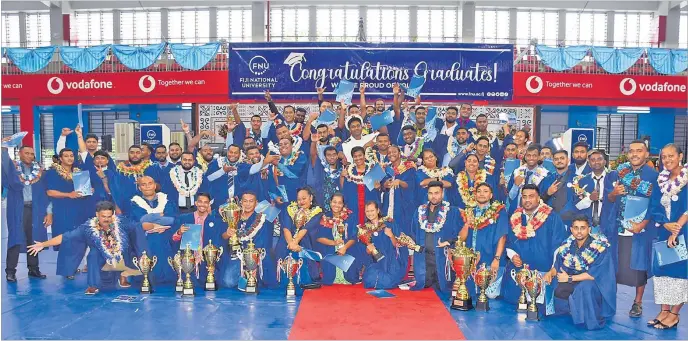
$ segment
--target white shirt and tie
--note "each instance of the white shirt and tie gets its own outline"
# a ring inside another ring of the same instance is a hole
[[[589,173],[595,186],[593,190],[597,190],[599,195],[598,196],[599,199],[596,203],[591,200],[589,195],[582,199],[576,206],[577,209],[582,210],[586,209],[593,206],[593,218],[598,216],[598,219],[601,219],[602,208],[604,195],[604,183],[607,173],[605,169],[602,174],[598,175],[594,173]],[[595,208],[598,212],[594,212]],[[593,204],[597,203],[597,205]]]

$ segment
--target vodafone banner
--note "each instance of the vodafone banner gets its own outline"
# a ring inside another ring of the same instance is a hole
[[[667,107],[686,107],[688,100],[688,78],[680,76],[647,76],[576,74],[564,73],[514,73],[514,99],[521,103],[529,100],[535,104],[560,104],[567,103],[571,105],[628,105],[634,102],[648,106]]]
[[[211,97],[216,97],[221,100],[227,98],[228,90],[228,71],[189,71],[187,72],[140,72],[100,73],[45,75],[3,75],[2,80],[2,96],[3,102],[30,98],[37,104],[48,104],[68,102],[72,99],[86,103],[89,99],[102,103],[111,103],[128,102],[141,98],[145,103],[153,100],[158,103],[166,102],[166,98],[178,102],[194,102],[198,100],[198,95],[204,98]]]

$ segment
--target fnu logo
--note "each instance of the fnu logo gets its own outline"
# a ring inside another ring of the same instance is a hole
[[[249,63],[249,70],[255,75],[261,75],[268,71],[270,67],[270,63],[262,56],[258,55],[250,59],[248,65]]]

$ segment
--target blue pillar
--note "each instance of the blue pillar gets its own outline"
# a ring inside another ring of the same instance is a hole
[[[598,108],[593,106],[570,106],[569,109],[568,124],[568,128],[590,128],[595,129],[597,125],[597,120]]]
[[[649,114],[638,114],[638,137],[639,139],[645,136],[650,136],[650,154],[658,154],[663,146],[674,141],[674,130],[676,109],[670,108],[651,108]]]

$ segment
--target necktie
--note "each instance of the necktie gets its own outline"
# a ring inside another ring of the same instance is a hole
[[[234,189],[235,191],[234,184],[234,177],[232,174],[228,174],[228,189],[229,199],[231,200],[234,196]]]
[[[190,185],[189,175],[189,171],[185,171],[185,183],[187,187],[187,189]],[[191,207],[191,198],[192,197],[188,196],[186,198],[186,206],[185,206],[187,209]]]
[[[593,215],[592,222],[593,226],[599,226],[600,221],[599,216],[599,197],[598,200],[594,201],[593,204]],[[595,182],[595,189],[599,194],[599,190],[600,182],[601,178],[594,178]]]
[[[525,184],[529,184],[529,181],[532,175],[533,175],[533,171],[528,170],[526,173]]]

